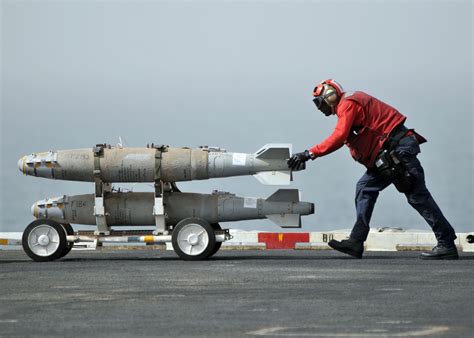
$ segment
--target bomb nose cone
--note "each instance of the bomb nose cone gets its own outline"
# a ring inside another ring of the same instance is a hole
[[[19,159],[17,165],[19,170],[24,174],[25,174],[25,168],[24,163],[25,165],[25,157],[23,157]]]

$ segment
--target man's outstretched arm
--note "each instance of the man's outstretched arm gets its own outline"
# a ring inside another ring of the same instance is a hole
[[[309,149],[312,159],[326,155],[335,151],[343,146],[349,135],[357,115],[362,116],[362,108],[357,103],[350,101],[345,101],[340,109],[341,111],[338,115],[338,122],[332,134],[322,142]]]
[[[363,116],[362,108],[357,104],[351,101],[343,102],[343,106],[339,107],[340,112],[338,115],[338,122],[332,134],[325,140],[321,143],[314,146],[308,150],[299,153],[295,153],[288,161],[289,168],[293,170],[300,170],[305,169],[305,162],[311,159],[313,160],[317,158],[328,154],[342,147],[347,139],[357,116]]]

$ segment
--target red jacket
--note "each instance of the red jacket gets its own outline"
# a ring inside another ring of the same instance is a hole
[[[383,144],[392,130],[398,125],[405,121],[406,117],[400,113],[394,108],[375,98],[363,92],[358,91],[353,93],[345,93],[336,107],[336,114],[338,117],[338,121],[334,131],[328,138],[321,143],[311,148],[310,151],[317,157],[323,156],[337,150],[345,144],[349,147],[352,157],[357,161],[369,168],[373,168],[375,159]]]

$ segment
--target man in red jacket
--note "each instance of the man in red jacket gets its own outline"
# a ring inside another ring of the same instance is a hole
[[[324,156],[340,148],[345,144],[349,147],[352,157],[368,169],[357,183],[355,199],[357,218],[348,240],[337,241],[333,240],[328,243],[332,248],[358,258],[362,258],[363,244],[369,234],[369,224],[379,192],[393,183],[398,190],[406,195],[409,204],[416,209],[431,227],[438,242],[437,246],[430,252],[420,254],[422,259],[458,259],[458,254],[454,241],[456,237],[454,230],[443,214],[426,187],[423,168],[416,156],[420,151],[419,144],[427,141],[422,136],[404,126],[406,118],[394,108],[375,98],[361,91],[346,93],[336,81],[329,79],[316,86],[313,92],[314,102],[319,110],[326,116],[336,115],[338,120],[335,130],[326,140],[301,153],[294,154],[288,161],[289,168],[293,170],[304,169],[306,161]]]

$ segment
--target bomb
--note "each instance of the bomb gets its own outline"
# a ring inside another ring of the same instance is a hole
[[[18,162],[18,168],[25,175],[62,180],[93,182],[98,177],[104,182],[154,182],[159,181],[174,182],[209,179],[210,178],[253,175],[263,184],[276,185],[286,185],[290,183],[290,174],[286,161],[291,155],[290,145],[286,144],[267,144],[255,153],[231,153],[219,148],[202,147],[197,149],[183,148],[171,148],[167,146],[139,148],[125,148],[100,145],[93,148],[83,149],[62,150],[37,153],[22,157]]]
[[[300,202],[298,189],[280,189],[267,198],[238,197],[234,194],[216,191],[211,194],[172,192],[165,195],[164,204],[166,212],[165,217],[167,225],[175,225],[181,220],[192,217],[203,219],[210,224],[222,222],[267,218],[277,225],[283,227],[299,227],[301,223],[301,215],[314,214],[314,203]],[[110,226],[140,226],[153,225],[155,221],[153,214],[154,194],[146,192],[112,192],[105,195],[106,222]],[[84,194],[84,195],[62,196],[39,201],[33,204],[31,211],[36,218],[52,220],[61,223],[69,223],[89,225],[96,225],[94,214],[94,194]]]

